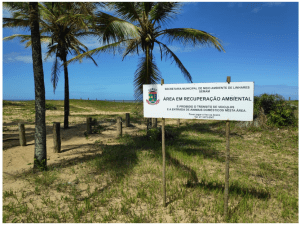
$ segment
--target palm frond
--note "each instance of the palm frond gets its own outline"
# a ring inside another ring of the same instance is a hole
[[[140,37],[139,37],[135,39],[131,39],[127,41],[127,46],[123,54],[123,56],[122,60],[124,60],[125,57],[129,54],[134,52],[135,51],[136,51],[138,55],[139,53],[138,47],[140,44],[140,47],[142,42]]]
[[[152,8],[149,14],[150,16],[150,20],[152,20],[154,25],[157,21],[158,24],[164,24],[168,22],[170,20],[175,18],[175,17],[179,12],[181,7],[181,3],[175,2],[157,2]]]
[[[148,15],[154,5],[158,3],[152,2],[143,2],[143,9],[145,13],[145,14],[148,18]]]
[[[22,12],[29,12],[29,3],[27,2],[4,2],[2,3],[4,8],[8,10],[13,12],[17,11]]]
[[[23,42],[27,40],[31,39],[31,35],[16,34],[9,36],[2,39],[5,41],[11,40],[15,38],[21,38],[21,42]]]
[[[102,12],[98,12],[94,21],[95,25],[95,32],[97,32],[102,38],[102,40],[103,44],[107,44],[131,37],[135,37],[138,36],[138,31],[136,26],[131,23],[121,19]]]
[[[75,57],[66,62],[67,65],[78,60],[85,58],[90,58],[88,57],[97,54],[101,52],[112,52],[114,55],[118,50],[120,53],[121,47],[120,45],[123,44],[124,41],[120,41],[115,43],[103,46],[100,47],[86,52]]]
[[[40,42],[43,43],[48,43],[49,44],[51,40],[51,37],[45,36],[40,36]],[[25,45],[25,48],[27,48],[32,45],[31,39],[31,37]],[[23,40],[20,41],[21,43],[25,41]]]
[[[52,68],[51,77],[51,81],[53,85],[53,90],[55,95],[55,92],[57,85],[59,77],[60,67],[58,60],[58,57],[55,57],[55,61]]]
[[[139,21],[139,22],[142,26],[141,15],[142,9],[141,4],[143,3],[139,2],[114,2],[112,3],[107,3],[107,6],[116,13],[117,16],[123,18],[121,19],[127,20],[131,22]]]
[[[162,56],[164,55],[166,59],[169,58],[173,59],[172,64],[175,61],[176,64],[179,68],[183,74],[186,79],[190,82],[192,83],[192,78],[190,74],[179,59],[178,58],[166,45],[158,41],[155,42],[159,44],[162,55]]]
[[[149,66],[148,75],[147,74],[147,64],[146,57],[141,57],[138,65],[138,69],[135,71],[134,86],[135,88],[134,92],[135,100],[142,100],[143,98],[143,84],[152,84],[159,83],[161,79],[162,78],[159,70],[156,65],[154,61],[154,58],[149,57],[148,66]]]
[[[218,49],[220,51],[225,51],[220,43],[221,41],[216,37],[204,31],[188,28],[176,28],[172,29],[167,29],[162,31],[158,36],[163,35],[163,37],[167,37],[168,38],[170,43],[174,41],[178,41],[184,46],[188,45],[186,44],[191,44],[193,47],[201,45],[201,46],[205,45],[214,47]]]
[[[17,27],[23,29],[30,29],[30,23],[29,19],[27,20],[21,19],[7,18],[3,18],[3,28],[13,28]]]

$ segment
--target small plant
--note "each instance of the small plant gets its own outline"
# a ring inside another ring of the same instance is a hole
[[[48,110],[57,110],[57,107],[55,105],[48,103],[45,104],[45,109]]]

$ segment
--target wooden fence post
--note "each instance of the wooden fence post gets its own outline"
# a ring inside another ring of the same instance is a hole
[[[162,118],[162,147],[163,163],[163,207],[166,207],[166,180],[165,171],[166,173],[165,169],[166,165],[165,164],[165,154],[166,156],[165,151],[165,118]],[[164,79],[161,79],[161,85],[165,84],[164,83]]]
[[[89,98],[88,99],[89,101]]]
[[[180,125],[180,119],[177,119],[177,127],[181,126]]]
[[[92,132],[91,126],[92,122],[92,118],[91,117],[87,117],[87,134],[91,134]]]
[[[122,118],[120,117],[118,117],[117,122],[117,136],[122,136]]]
[[[60,153],[61,151],[61,147],[60,130],[60,123],[58,122],[53,122],[53,142],[54,146],[53,151],[55,153]]]
[[[229,189],[229,170],[230,152],[230,122],[228,119],[226,122],[226,152],[225,157],[226,155],[225,170],[225,182],[224,199],[224,219],[227,220],[228,212],[228,207]],[[231,81],[231,77],[229,76],[227,76],[227,82],[230,83]]]
[[[19,136],[20,146],[26,146],[26,141],[25,132],[25,128],[24,124],[20,123],[18,123],[19,131]]]
[[[126,127],[129,127],[130,123],[130,113],[126,113]]]
[[[157,118],[152,118],[152,128],[157,128]]]
[[[291,98],[289,96],[289,102]]]

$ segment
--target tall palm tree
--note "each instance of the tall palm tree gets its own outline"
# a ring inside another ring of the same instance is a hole
[[[51,80],[53,84],[54,93],[57,86],[60,66],[59,60],[63,61],[65,81],[64,98],[64,128],[68,128],[69,104],[69,85],[68,70],[66,62],[68,53],[75,54],[83,53],[89,49],[77,39],[87,35],[91,35],[94,33],[89,31],[89,27],[92,21],[93,16],[93,12],[96,8],[95,4],[91,3],[52,3],[48,2],[39,4],[39,18],[41,41],[48,43],[48,51],[45,59],[54,54],[55,58],[54,64],[52,69]],[[23,8],[17,10],[14,8],[13,18],[4,18],[4,23],[3,27],[25,27],[29,25],[29,13]],[[21,42],[26,42],[26,47],[32,46],[31,45],[30,35],[17,34],[4,38],[4,40],[10,40],[14,38],[21,38]],[[8,3],[4,5],[10,9],[11,4]],[[89,57],[93,62],[97,65],[93,58]]]
[[[33,169],[36,170],[38,169],[45,170],[47,169],[47,162],[46,139],[46,135],[45,112],[45,92],[44,79],[42,59],[40,38],[38,16],[38,2],[29,2],[30,16],[30,28],[31,32],[32,52],[33,68],[34,72],[35,92],[35,108],[36,112],[35,127],[35,146],[34,161],[34,165]]]
[[[206,45],[214,47],[220,51],[225,52],[218,38],[204,31],[191,28],[182,28],[162,29],[162,26],[167,24],[179,11],[180,7],[180,3],[172,2],[118,2],[114,3],[106,3],[117,17],[112,16],[101,12],[98,13],[95,19],[95,29],[102,38],[102,43],[105,45],[77,56],[67,62],[68,63],[102,52],[110,51],[114,52],[122,47],[126,46],[123,56],[123,60],[128,54],[136,53],[138,54],[141,49],[145,55],[141,58],[135,73],[134,86],[135,84],[135,96],[136,100],[141,100],[143,96],[143,84],[151,84],[158,83],[161,77],[160,72],[154,61],[153,52],[155,44],[158,44],[161,54],[161,58],[168,57],[174,61],[188,81],[192,83],[192,78],[190,74],[179,59],[171,49],[158,38],[167,38],[169,43],[178,42],[184,46],[191,44],[193,47]],[[127,32],[126,28],[130,28],[131,32]]]

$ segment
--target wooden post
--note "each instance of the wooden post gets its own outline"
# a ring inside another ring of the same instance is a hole
[[[89,101],[89,98],[88,99]]]
[[[165,169],[166,165],[165,164],[165,154],[166,156],[165,151],[165,118],[162,118],[162,147],[163,163],[163,207],[166,207],[166,180],[165,171],[166,173]],[[161,85],[165,84],[164,83],[164,79],[161,79]]]
[[[225,170],[225,182],[224,199],[224,219],[227,220],[228,211],[228,207],[229,189],[229,170],[230,152],[230,122],[228,119],[226,122],[226,152],[225,157],[226,155]],[[230,83],[231,81],[231,77],[229,76],[227,76],[227,82]]]
[[[60,153],[61,151],[61,147],[60,130],[60,123],[58,122],[53,122],[53,142],[54,146],[53,151],[55,153]]]
[[[91,134],[92,132],[91,126],[92,122],[92,118],[91,117],[87,117],[87,134]]]
[[[177,119],[177,125],[179,128],[180,124],[180,119]]]
[[[122,136],[122,120],[120,116],[117,120],[117,136]]]
[[[289,96],[289,100],[290,102],[290,98]]]
[[[26,146],[26,143],[25,130],[24,124],[20,123],[18,123],[19,131],[19,136],[20,146]]]
[[[130,123],[130,113],[126,113],[126,125],[124,126],[129,127]]]
[[[124,104],[124,99],[123,102]]]
[[[152,118],[152,128],[157,128],[157,118]]]
[[[97,102],[97,97],[96,100]]]

